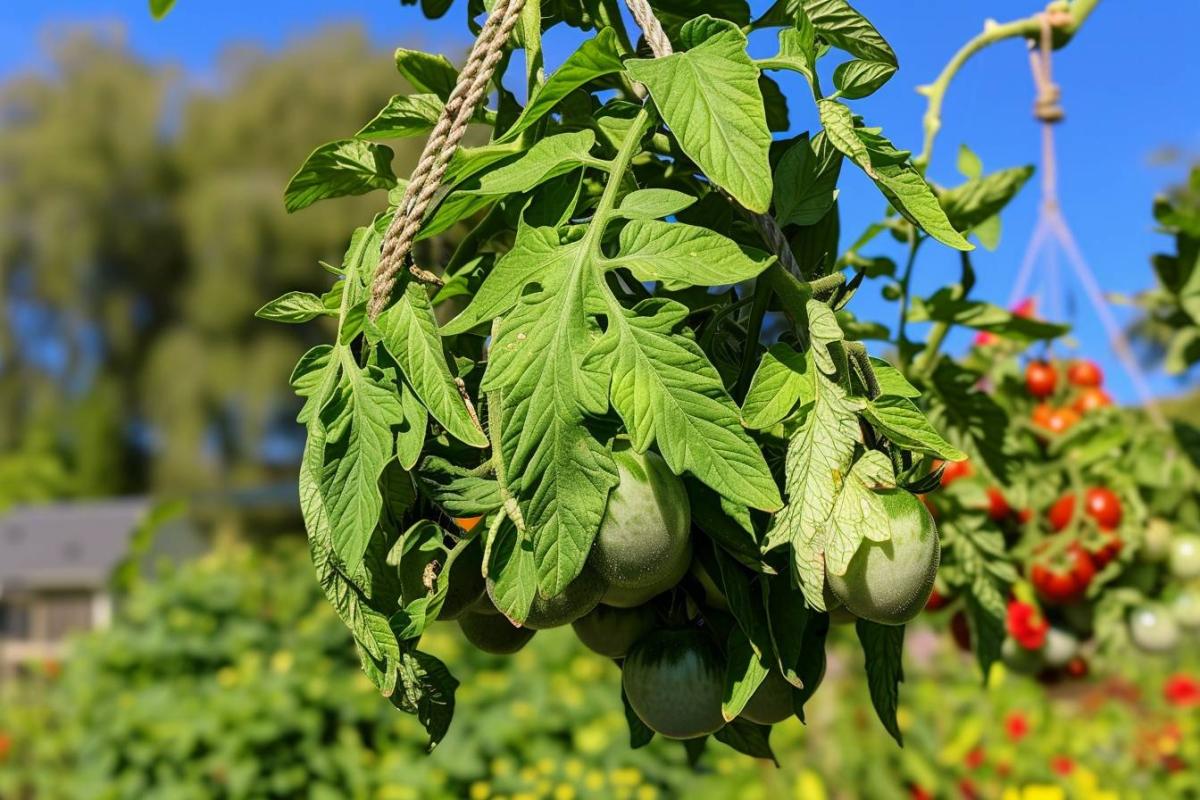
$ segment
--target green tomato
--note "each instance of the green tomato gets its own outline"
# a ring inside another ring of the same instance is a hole
[[[1200,537],[1193,534],[1181,534],[1175,536],[1172,541],[1169,562],[1172,574],[1177,578],[1187,580],[1200,576]]]
[[[1030,650],[1023,647],[1011,637],[1006,637],[1001,646],[1001,658],[1006,667],[1016,673],[1026,675],[1034,675],[1041,671],[1045,665],[1042,652],[1038,650]]]
[[[606,584],[589,565],[585,564],[580,574],[557,595],[548,598],[537,593],[523,625],[536,630],[540,630],[562,626],[572,622],[593,610],[599,603],[607,588]],[[490,577],[487,582],[487,592],[494,602],[495,583]]]
[[[629,653],[622,665],[622,684],[631,707],[644,724],[665,737],[673,739],[691,739],[714,733],[725,725],[721,711],[724,669],[719,651],[705,633],[692,629],[656,631],[640,639]]]
[[[485,592],[485,580],[482,575],[483,547],[482,542],[477,538],[465,546],[464,550],[457,555],[448,572],[449,586],[437,619],[442,620],[455,620],[479,601]]]
[[[1063,667],[1079,653],[1079,640],[1069,632],[1052,626],[1047,632],[1046,639],[1042,649],[1042,656],[1046,664],[1051,667]]]
[[[1200,588],[1194,587],[1185,587],[1175,598],[1171,607],[1173,615],[1180,626],[1190,632],[1200,631]]]
[[[775,669],[771,669],[744,707],[739,716],[753,722],[765,725],[772,725],[783,721],[794,715],[793,698],[794,687]]]
[[[524,647],[537,632],[529,628],[515,626],[501,614],[485,614],[469,611],[458,618],[457,622],[467,640],[478,649],[488,653],[503,655],[515,653]]]
[[[655,628],[656,615],[650,607],[644,606],[628,609],[615,608],[601,604],[587,614],[572,622],[573,629],[582,643],[598,654],[611,658],[624,658],[636,641]]]
[[[1172,536],[1172,528],[1169,522],[1161,518],[1152,518],[1147,522],[1143,540],[1139,553],[1143,560],[1153,562],[1160,562],[1165,560],[1170,556]]]
[[[652,452],[639,455],[626,443],[619,443],[613,453],[619,475],[619,483],[611,492],[601,524],[587,561],[610,587],[606,603],[623,607],[639,605],[676,584],[686,572],[691,561],[690,508],[684,484],[667,466],[661,457]]]
[[[884,542],[864,541],[851,560],[845,576],[827,575],[828,586],[852,614],[881,624],[894,625],[903,624],[915,618],[925,606],[932,592],[940,558],[940,545],[936,526],[928,510],[913,494],[901,489],[891,489],[878,492],[890,521],[891,538]]]
[[[1128,622],[1131,639],[1138,648],[1147,653],[1166,653],[1174,650],[1179,643],[1180,635],[1179,627],[1175,619],[1165,607],[1157,605],[1148,605],[1133,611],[1130,615]]]

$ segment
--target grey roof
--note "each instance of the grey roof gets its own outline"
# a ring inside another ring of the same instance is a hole
[[[0,593],[12,587],[100,587],[106,582],[111,571],[128,552],[131,537],[138,523],[152,503],[145,498],[117,499],[18,507],[0,515]]]

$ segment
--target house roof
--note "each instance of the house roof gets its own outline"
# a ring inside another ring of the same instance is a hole
[[[151,505],[145,497],[18,507],[0,516],[0,594],[11,588],[90,588],[104,585],[113,569],[129,551],[130,540],[139,522]]]

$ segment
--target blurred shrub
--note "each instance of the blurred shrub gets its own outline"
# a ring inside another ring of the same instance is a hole
[[[1200,787],[1200,686],[1176,664],[1131,663],[1128,679],[1050,687],[996,672],[991,692],[981,692],[972,663],[943,648],[945,638],[913,632],[899,718],[907,744],[903,751],[879,733],[862,681],[840,679],[859,656],[851,635],[835,653],[826,686],[808,707],[808,728],[793,720],[777,728],[773,743],[782,766],[751,762],[714,743],[693,772],[678,744],[658,741],[641,750],[629,750],[615,666],[581,648],[568,629],[539,633],[525,650],[508,659],[481,655],[462,641],[452,623],[435,628],[430,643],[436,654],[462,666],[458,713],[451,733],[432,755],[422,753],[426,738],[415,719],[397,712],[376,694],[358,668],[345,629],[320,599],[300,544],[284,543],[264,551],[229,545],[152,583],[135,584],[112,629],[79,640],[70,660],[9,691],[0,704],[0,798],[139,798],[361,798],[373,800],[587,798],[642,800],[677,797],[821,800],[845,798],[1000,798],[1004,800],[1111,800],[1140,797],[1196,797]]]

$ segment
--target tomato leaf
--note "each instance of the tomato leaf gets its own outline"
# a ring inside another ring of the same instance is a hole
[[[454,713],[455,693],[459,683],[440,660],[429,654],[416,650],[406,650],[402,653],[399,669],[399,691],[391,697],[394,705],[402,711],[416,715],[430,737],[426,751],[431,752],[445,736]]]
[[[585,163],[593,161],[588,153],[595,142],[595,135],[590,129],[576,132],[556,134],[542,139],[517,159],[486,173],[456,190],[470,194],[493,195],[505,195],[523,193],[550,179],[566,173]]]
[[[834,72],[833,81],[836,88],[846,99],[861,99],[874,93],[895,74],[897,67],[892,63],[856,59],[839,65]]]
[[[295,291],[287,293],[263,306],[255,312],[255,316],[265,320],[288,323],[300,323],[309,321],[319,316],[336,315],[337,311],[328,309],[318,296],[306,292]]]
[[[1009,463],[1005,450],[1005,441],[1008,419],[1006,412],[997,402],[976,387],[981,375],[944,359],[938,362],[931,379],[932,394],[928,408],[932,422],[940,429],[949,431],[957,435],[959,441],[969,439],[992,474],[1003,483],[1008,481]]]
[[[771,140],[758,81],[759,71],[746,52],[746,36],[733,24],[704,15],[684,25],[684,32],[709,33],[710,37],[696,43],[692,49],[661,58],[629,60],[625,66],[632,78],[646,85],[656,105],[685,153],[718,185],[753,212],[765,213],[770,205],[772,178],[767,155]]]
[[[444,107],[442,102],[436,95],[426,94],[393,96],[384,108],[355,135],[359,139],[373,140],[386,139],[397,139],[424,135],[433,130]]]
[[[881,722],[899,745],[904,746],[896,716],[899,700],[899,684],[904,680],[902,664],[903,643],[905,626],[887,626],[860,619],[856,623],[856,631],[864,653],[869,691],[873,705]]]
[[[730,631],[726,648],[726,666],[724,682],[724,694],[722,702],[722,714],[727,723],[734,720],[740,713],[766,677],[769,671],[769,662],[766,654],[757,653],[743,630],[736,626]]]
[[[871,23],[845,0],[803,0],[803,10],[819,36],[832,45],[860,59],[885,63],[895,67],[898,63],[895,53],[885,39]]]
[[[444,102],[450,97],[460,73],[446,57],[403,48],[398,48],[395,52],[394,60],[398,72],[419,92],[430,92]]]
[[[1032,165],[1000,170],[985,176],[969,180],[959,186],[940,193],[939,200],[951,224],[957,229],[963,231],[972,230],[996,216],[1019,192],[1034,173]]]
[[[859,458],[843,481],[824,532],[825,569],[828,574],[844,575],[852,558],[865,540],[877,542],[887,541],[891,536],[889,519],[880,498],[873,489],[895,486],[890,459],[878,450],[870,450]]]
[[[804,354],[796,351],[787,343],[777,343],[769,348],[763,356],[753,377],[742,407],[742,415],[745,425],[749,428],[759,430],[769,428],[782,421],[794,410],[797,404],[807,404],[813,400],[813,384],[809,372],[809,363]]]
[[[937,431],[913,401],[907,398],[885,395],[867,403],[865,416],[894,443],[908,449],[932,454],[948,461],[960,461],[968,458],[966,454],[946,441]]]
[[[659,188],[636,189],[621,200],[617,213],[627,218],[648,220],[657,219],[673,215],[696,203],[696,197],[675,190]]]
[[[782,225],[790,224],[804,226],[816,225],[833,206],[838,194],[836,187],[843,156],[830,142],[828,136],[820,133],[811,140],[806,133],[798,138],[782,156],[777,167],[774,191],[774,200],[777,219]]]
[[[735,719],[716,732],[714,738],[739,752],[755,758],[771,760],[778,767],[779,763],[769,744],[771,726],[758,724],[744,719]]]
[[[342,139],[321,146],[314,150],[291,179],[285,191],[285,208],[290,213],[300,210],[320,200],[342,196],[363,194],[376,189],[388,189],[398,183],[391,169],[393,152],[389,147],[358,139]]]
[[[764,252],[743,247],[721,234],[696,226],[652,220],[632,220],[620,232],[620,252],[608,264],[628,268],[638,280],[645,282],[661,281],[666,289],[673,290],[692,285],[714,286],[739,283],[756,276],[775,260]]]

